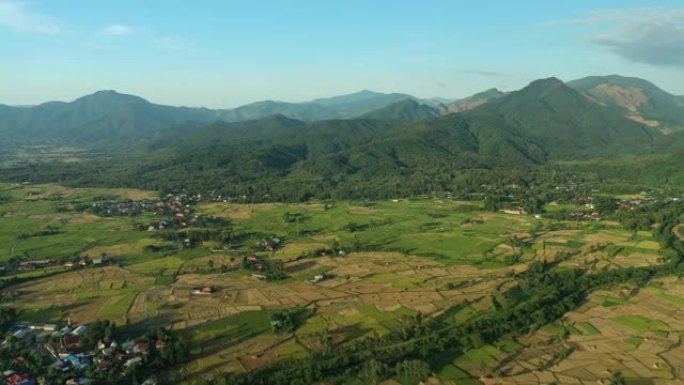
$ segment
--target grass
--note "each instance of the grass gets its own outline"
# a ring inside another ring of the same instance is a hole
[[[372,333],[383,335],[393,331],[399,331],[403,326],[403,320],[415,317],[416,312],[406,308],[400,308],[393,311],[383,311],[372,305],[361,305],[343,312],[332,315],[316,315],[307,319],[305,323],[296,332],[297,335],[310,335],[324,332],[329,327],[334,325],[343,326],[349,329],[353,335],[359,336],[358,337]]]
[[[650,319],[642,316],[619,316],[612,319],[616,323],[633,330],[639,333],[642,333],[651,330],[655,330],[665,328],[667,328],[668,325],[661,321],[655,320]]]
[[[126,314],[130,308],[138,294],[137,290],[129,292],[115,297],[115,301],[109,301],[103,305],[97,315],[102,319],[107,319],[119,322],[124,319]]]
[[[413,288],[417,287],[423,282],[430,277],[418,274],[414,275],[405,275],[389,273],[383,273],[374,275],[369,279],[371,282],[382,283],[386,283],[393,287],[400,288]]]
[[[592,211],[583,205],[569,204],[560,204],[554,205],[546,204],[544,207],[544,211],[548,213],[559,213],[564,212],[568,213],[573,212],[579,212]]]
[[[302,272],[304,273],[295,274],[296,278],[303,281],[308,281],[312,280],[315,276],[320,275],[322,275],[335,268],[332,266],[317,266],[316,268]]]
[[[640,346],[644,339],[638,336],[632,336],[624,340],[624,342],[635,347],[636,348]]]
[[[342,246],[347,248],[356,243],[373,250],[408,252],[412,254],[438,259],[445,264],[480,264],[486,261],[483,255],[503,241],[507,233],[526,231],[531,224],[531,219],[524,217],[511,218],[501,215],[487,214],[483,223],[476,225],[465,224],[479,213],[464,210],[465,205],[461,202],[445,201],[441,203],[418,200],[414,201],[388,202],[374,202],[371,208],[355,202],[335,202],[326,209],[320,203],[300,204],[277,204],[249,205],[249,214],[234,220],[235,230],[256,234],[270,234],[286,239],[288,244],[313,244],[321,242],[314,239],[334,234]],[[205,213],[213,215],[230,214],[244,209],[245,205],[221,203],[204,206]],[[299,216],[300,220],[289,224],[283,219],[286,213]],[[286,249],[278,253],[291,257],[290,250]],[[357,224],[351,231],[349,224]],[[501,266],[500,262],[492,267]]]
[[[436,374],[439,379],[446,380],[462,380],[469,379],[472,377],[468,373],[461,369],[453,365],[449,364],[440,369]]]
[[[677,296],[665,293],[659,294],[659,298],[676,305],[684,306],[684,298]]]
[[[164,272],[171,270],[178,270],[183,264],[183,260],[175,256],[173,257],[166,257],[153,259],[143,262],[130,265],[126,267],[130,271],[141,274],[154,275],[163,275]]]
[[[625,304],[628,302],[624,299],[604,294],[602,294],[597,296],[597,299],[601,302],[602,306],[607,307],[613,307]]]
[[[506,353],[510,354],[514,353],[518,351],[522,348],[522,345],[510,339],[500,339],[496,344],[497,349],[498,349]]]
[[[217,345],[231,341],[241,341],[259,335],[272,332],[270,324],[269,314],[264,311],[249,311],[208,323],[199,328],[184,329],[181,333],[190,343],[192,348],[196,349],[206,344]]]
[[[42,308],[37,307],[35,308],[25,309],[20,312],[21,319],[29,322],[40,323],[48,323],[60,321],[62,318],[62,314],[59,308],[50,307],[46,307]]]
[[[582,321],[584,322],[579,322],[574,326],[583,332],[583,334],[590,335],[600,335],[601,333],[598,329],[588,322]]]
[[[557,246],[578,249],[584,246],[583,242],[569,240],[565,242],[561,242],[547,241],[546,244],[548,246]]]
[[[106,280],[98,282],[98,285],[100,289],[108,290],[115,289],[122,289],[124,286],[126,282],[125,280]]]
[[[275,349],[275,353],[278,358],[301,358],[305,357],[309,355],[309,351],[297,342],[293,340],[290,340],[280,345]]]
[[[669,332],[664,330],[657,330],[653,333],[659,338],[666,338],[669,336]]]

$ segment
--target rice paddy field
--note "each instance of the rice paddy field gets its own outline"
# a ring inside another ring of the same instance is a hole
[[[154,194],[140,191],[105,189],[74,189],[53,185],[30,186],[0,185],[0,264],[13,259],[111,256],[113,265],[72,270],[61,266],[1,276],[0,280],[21,279],[9,286],[18,296],[2,305],[18,307],[27,321],[46,322],[70,319],[78,323],[107,318],[131,329],[164,326],[178,331],[189,343],[192,359],[183,370],[191,377],[252,370],[282,358],[305,355],[320,347],[321,334],[329,336],[333,345],[399,330],[407,319],[418,314],[463,322],[492,307],[492,300],[510,287],[513,275],[524,271],[531,261],[557,262],[562,268],[579,266],[592,270],[661,264],[659,246],[648,232],[629,232],[610,222],[567,222],[481,211],[477,203],[432,199],[368,202],[316,202],[300,204],[259,204],[205,203],[192,208],[198,216],[229,218],[232,233],[246,235],[227,247],[209,241],[192,249],[174,249],[154,231],[138,231],[136,224],[153,217],[100,217],[74,208],[101,200],[154,198]],[[585,306],[566,315],[562,322],[548,326],[518,340],[506,340],[451,358],[447,351],[435,367],[432,384],[500,384],[595,383],[610,377],[610,371],[621,370],[627,378],[667,385],[683,379],[684,353],[679,346],[684,327],[680,308],[684,307],[684,284],[673,278],[637,291],[627,287],[593,294]],[[266,282],[240,266],[243,255],[254,254],[282,261],[286,279]],[[270,325],[270,314],[285,309],[300,309],[305,315],[292,333],[275,334]],[[284,245],[272,252],[254,251],[254,241],[264,237],[279,237]],[[211,295],[192,295],[193,288],[213,287]],[[345,253],[317,255],[318,249],[341,248]],[[41,229],[57,229],[52,235],[32,236]],[[313,285],[309,280],[324,273],[327,279]]]
[[[586,304],[575,311],[570,312],[558,323],[544,328],[517,341],[518,345],[515,352],[496,362],[488,363],[483,371],[489,374],[481,379],[485,384],[531,384],[564,383],[586,384],[609,383],[612,373],[620,371],[628,383],[643,384],[680,384],[684,376],[684,352],[681,342],[684,331],[684,306],[684,282],[678,278],[673,277],[658,280],[639,290],[629,286],[617,288],[611,291],[593,293]]]

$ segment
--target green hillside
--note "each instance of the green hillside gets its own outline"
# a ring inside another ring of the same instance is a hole
[[[368,91],[302,103],[289,103],[270,101],[259,102],[232,109],[215,110],[204,108],[172,107],[155,104],[137,96],[122,94],[112,91],[100,91],[69,102],[50,102],[32,107],[20,107],[0,106],[0,134],[11,139],[11,143],[24,144],[52,144],[84,147],[88,149],[126,151],[143,143],[151,143],[175,132],[188,132],[216,121],[236,122],[261,119],[274,115],[280,115],[304,121],[315,121],[356,117],[413,97],[402,94],[385,94]]]
[[[639,120],[652,121],[652,125],[665,131],[678,131],[684,129],[684,102],[681,97],[675,96],[659,88],[650,82],[644,79],[612,75],[610,76],[593,76],[569,82],[568,85],[583,93],[592,99],[602,104],[620,109],[625,114]]]
[[[552,78],[534,81],[525,88],[465,113],[472,130],[479,132],[483,135],[505,137],[523,137],[533,142],[548,153],[551,159],[583,159],[604,156],[610,156],[648,152],[656,138],[660,136],[659,132],[624,117],[619,112],[592,102],[578,92],[567,86],[559,79]]]
[[[494,88],[474,94],[468,97],[440,105],[440,111],[442,114],[457,113],[473,109],[485,104],[490,101],[503,96],[507,94]]]
[[[381,120],[391,120],[403,122],[410,122],[418,120],[434,118],[439,115],[439,111],[436,109],[427,105],[418,103],[418,102],[412,99],[407,99],[361,116],[366,119]]]

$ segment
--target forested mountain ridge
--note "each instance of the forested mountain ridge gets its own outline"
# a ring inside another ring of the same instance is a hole
[[[666,133],[684,130],[684,100],[661,89],[652,83],[644,79],[612,75],[608,76],[593,76],[568,82],[569,86],[576,89],[597,103],[618,109],[626,116],[633,120],[661,130]]]
[[[303,103],[289,103],[270,101],[257,102],[233,109],[214,109],[166,106],[152,103],[142,98],[113,91],[100,91],[69,102],[47,102],[37,106],[23,107],[0,106],[0,134],[11,139],[12,143],[46,143],[95,148],[102,150],[113,147],[122,148],[145,141],[151,141],[177,131],[183,132],[218,121],[230,122],[255,120],[274,115],[282,115],[305,121],[315,121],[356,117],[401,101],[416,98],[403,94],[386,94],[367,91]]]
[[[497,99],[475,109],[463,113],[471,123],[474,129],[494,135],[504,133],[526,137],[548,152],[552,159],[583,159],[595,157],[640,153],[647,153],[657,138],[661,136],[660,132],[626,118],[618,111],[594,103],[556,78],[536,80],[524,88]]]
[[[198,126],[219,118],[216,112],[208,109],[164,106],[151,103],[137,96],[122,94],[112,91],[100,91],[93,94],[79,98],[71,102],[50,102],[32,107],[7,107],[0,111],[0,134],[11,139],[15,142],[53,143],[68,144],[72,146],[107,144],[120,142],[126,144],[135,143],[142,138],[153,138],[162,134],[175,127],[193,122]]]
[[[467,170],[485,170],[522,169],[549,165],[552,160],[577,159],[649,152],[659,132],[624,117],[619,111],[595,103],[554,78],[536,81],[521,90],[497,98],[481,106],[464,112],[434,118],[435,110],[409,99],[357,119],[307,122],[280,115],[255,120],[231,123],[221,122],[189,130],[171,130],[150,142],[142,142],[139,148],[140,157],[121,156],[113,160],[59,166],[59,180],[79,184],[139,187],[164,191],[224,191],[232,193],[250,192],[285,200],[313,197],[376,196],[381,193],[404,195],[453,187]],[[29,171],[19,171],[14,177],[41,180],[55,176],[47,164]]]
[[[408,122],[436,117],[440,115],[440,111],[436,108],[420,103],[412,99],[407,99],[381,109],[373,111],[361,116],[363,118],[377,120],[391,120],[403,122]]]
[[[557,161],[577,161],[657,154],[665,150],[676,153],[678,146],[665,147],[662,143],[679,143],[678,135],[665,136],[660,130],[627,117],[621,109],[598,102],[555,78],[536,80],[519,91],[503,94],[495,89],[485,92],[486,102],[467,111],[439,116],[437,109],[408,98],[352,119],[305,120],[282,114],[236,122],[224,122],[216,111],[158,106],[137,97],[104,92],[69,103],[50,103],[32,108],[46,111],[44,120],[55,122],[53,135],[72,134],[67,123],[81,119],[102,123],[80,128],[87,132],[80,140],[91,140],[90,144],[128,143],[125,154],[103,151],[104,158],[90,158],[84,163],[12,162],[13,169],[0,170],[4,179],[19,181],[56,181],[81,185],[137,187],[162,191],[222,191],[235,194],[253,194],[278,200],[297,200],[309,197],[369,197],[404,195],[465,187],[464,175],[554,166]],[[320,101],[325,107],[353,105],[359,101],[377,98],[377,93],[365,92]],[[127,117],[120,120],[113,119],[112,111]],[[109,103],[105,111],[101,111],[102,101]],[[18,109],[9,107],[10,114]]]
[[[441,114],[457,113],[473,109],[485,104],[490,101],[505,95],[507,94],[494,88],[477,93],[471,96],[448,103],[445,103],[439,107]]]
[[[290,103],[271,101],[258,102],[232,109],[215,109],[166,106],[152,103],[140,97],[109,91],[100,91],[69,102],[49,102],[37,106],[17,107],[0,105],[0,134],[7,138],[6,144],[54,144],[96,149],[102,151],[129,149],[138,145],[153,143],[177,132],[188,133],[217,121],[233,122],[258,120],[273,115],[281,115],[301,121],[314,122],[326,120],[364,118],[378,120],[394,120],[395,124],[454,113],[468,113],[477,109],[479,116],[490,114],[491,120],[499,112],[485,106],[492,104],[499,106],[510,104],[510,94],[491,89],[446,105],[435,105],[434,101],[422,101],[410,95],[397,93],[385,94],[366,90],[352,94],[314,100],[302,103]],[[628,118],[641,125],[657,129],[665,133],[676,132],[680,126],[684,127],[684,101],[641,79],[611,76],[586,78],[567,83],[595,104],[604,107],[599,113],[596,106],[583,105],[576,97],[568,97],[574,101],[572,107],[564,108],[570,111],[577,108],[586,109],[591,113],[581,112],[587,122],[612,122],[622,125],[617,115]],[[526,110],[525,116],[539,112],[524,104],[537,99],[530,98],[506,110]],[[552,112],[560,120],[564,107]],[[614,124],[605,124],[607,133],[613,131]],[[528,126],[537,124],[516,118],[520,122]],[[577,124],[578,114],[569,114]],[[602,142],[611,141],[613,137],[604,137]],[[494,122],[509,125],[515,122]],[[636,127],[632,123],[624,127]]]

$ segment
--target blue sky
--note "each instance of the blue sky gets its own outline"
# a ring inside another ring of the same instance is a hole
[[[684,94],[684,1],[657,1],[601,0],[557,1],[363,0],[227,0],[221,1],[129,0],[105,1],[65,0],[0,0],[0,104],[34,104],[49,100],[69,100],[104,88],[135,94],[161,104],[219,107],[231,107],[262,99],[299,101],[368,89],[385,92],[405,92],[421,97],[462,97],[494,86],[507,91],[521,87],[534,79],[553,76],[566,80],[597,74],[621,74],[646,78],[674,94]]]

